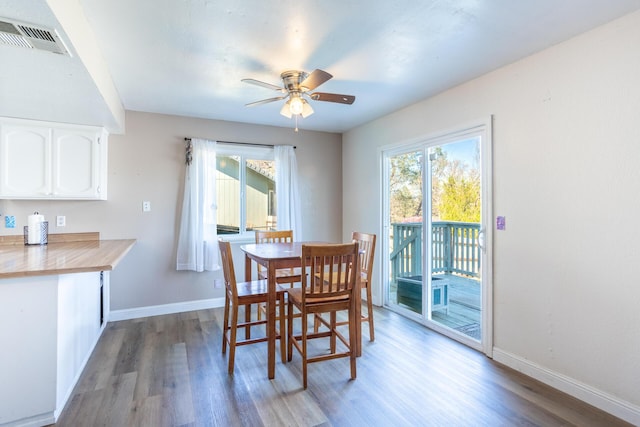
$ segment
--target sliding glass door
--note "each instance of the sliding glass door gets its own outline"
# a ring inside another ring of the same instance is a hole
[[[487,237],[485,231],[490,217],[487,210],[489,195],[485,187],[490,180],[488,167],[490,152],[483,144],[489,144],[486,127],[481,126],[403,147],[391,147],[383,152],[384,177],[382,186],[385,197],[383,253],[386,261],[383,267],[383,280],[385,288],[385,305],[476,348],[482,349],[491,312],[486,313],[489,287],[486,282],[488,277],[483,270],[487,260]]]

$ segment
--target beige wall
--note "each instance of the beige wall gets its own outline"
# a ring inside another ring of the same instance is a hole
[[[494,357],[610,410],[637,417],[633,421],[640,423],[640,234],[638,222],[640,207],[640,13],[636,13],[344,134],[343,139],[343,233],[353,229],[375,229],[380,233],[380,188],[378,147],[410,140],[460,126],[493,115],[493,213],[506,216],[506,231],[494,231]]]
[[[50,233],[99,231],[104,239],[136,238],[137,244],[111,275],[112,310],[127,310],[223,297],[222,288],[214,289],[213,281],[221,276],[221,272],[195,273],[175,270],[175,251],[185,172],[184,157],[184,136],[223,140],[295,145],[300,178],[301,202],[303,213],[303,239],[312,240],[338,241],[342,236],[341,217],[342,210],[341,199],[342,172],[341,159],[341,136],[337,134],[304,131],[294,132],[292,128],[279,128],[127,111],[126,117],[126,134],[109,136],[109,176],[108,201],[0,201],[0,214],[16,216],[17,229],[5,229],[2,222],[2,234],[18,234],[26,222],[27,215],[37,209],[49,221]],[[244,272],[242,255],[234,244],[237,274],[243,277]],[[55,227],[55,215],[66,215],[67,226],[62,228]],[[142,213],[142,200],[151,202],[151,212]]]

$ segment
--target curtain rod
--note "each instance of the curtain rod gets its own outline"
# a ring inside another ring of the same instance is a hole
[[[274,147],[276,146],[272,144],[252,143],[231,141],[228,141],[216,140],[217,143],[226,144],[246,145],[257,146]],[[186,137],[183,139],[187,142],[190,142],[192,138]],[[295,149],[298,147],[294,146],[293,148]]]
[[[223,141],[215,141],[218,143],[224,144],[247,145],[255,146],[274,147],[273,144],[249,143],[245,142]],[[183,138],[187,142],[186,153],[186,164],[190,166],[192,159],[192,147],[191,142],[192,138],[188,137]],[[298,147],[294,146],[292,147],[295,149]]]

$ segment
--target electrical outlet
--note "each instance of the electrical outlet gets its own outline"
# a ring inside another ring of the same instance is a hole
[[[65,227],[66,225],[66,216],[57,216],[56,219],[56,223],[57,227]]]
[[[143,201],[142,208],[143,212],[147,212],[151,211],[151,205],[150,201]]]

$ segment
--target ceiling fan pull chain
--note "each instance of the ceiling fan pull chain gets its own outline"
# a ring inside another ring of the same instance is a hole
[[[295,132],[298,132],[298,114],[295,114]]]

